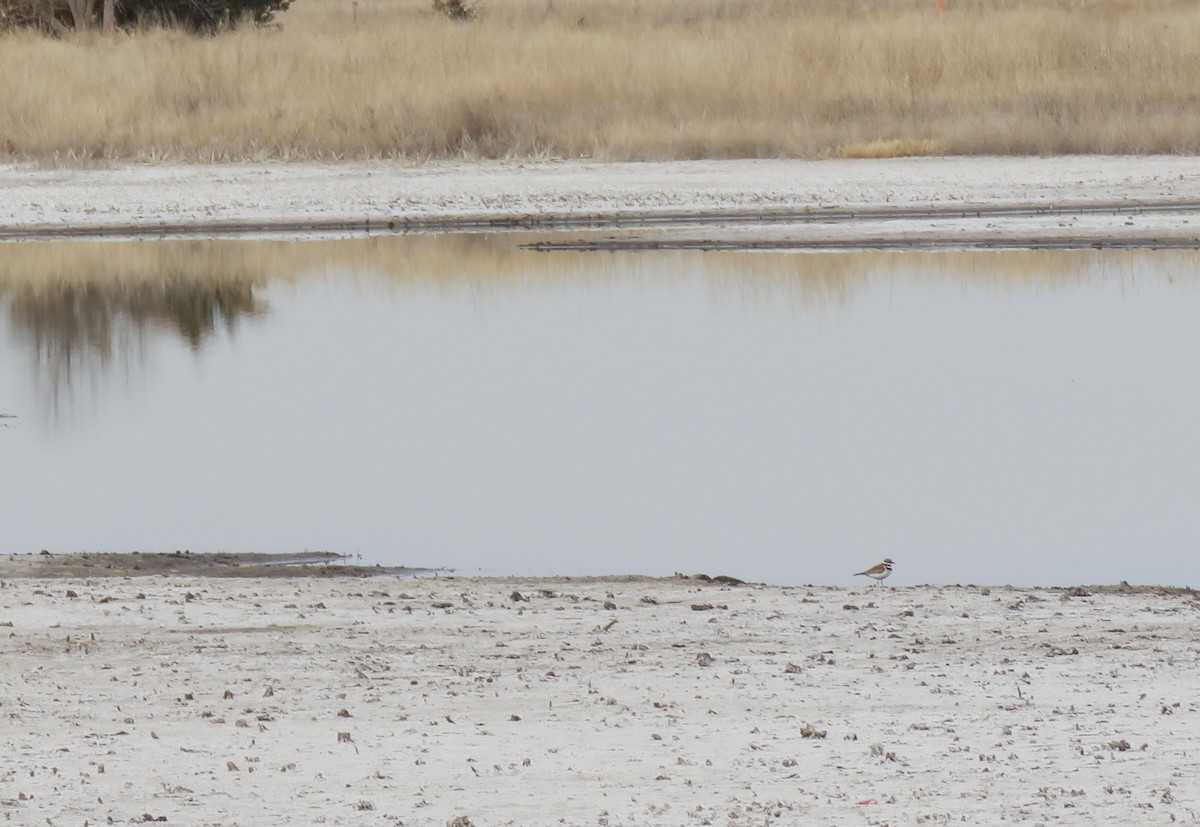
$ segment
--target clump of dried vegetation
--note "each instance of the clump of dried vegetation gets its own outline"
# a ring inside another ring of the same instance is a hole
[[[55,36],[20,29],[0,35],[0,155],[41,159],[431,158],[576,157],[635,159],[754,157],[876,157],[917,154],[1200,153],[1200,117],[1195,80],[1200,74],[1200,4],[1187,0],[948,0],[940,13],[932,0],[490,0],[485,13],[464,24],[425,0],[303,0],[271,27],[244,26],[210,38],[152,26],[103,36],[94,31]]]
[[[476,19],[479,11],[478,3],[470,0],[433,0],[433,10],[454,20],[464,21]]]

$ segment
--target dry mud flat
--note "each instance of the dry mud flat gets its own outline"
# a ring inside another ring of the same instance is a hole
[[[1200,156],[1057,156],[794,160],[748,160],[609,163],[582,160],[406,163],[389,162],[188,164],[126,164],[55,168],[0,164],[0,240],[96,237],[291,236],[524,228],[571,230],[620,228],[617,238],[579,237],[541,249],[778,249],[1090,247],[1200,247]]]
[[[537,580],[375,577],[219,578],[179,574],[78,578],[13,577],[9,568],[0,591],[1,681],[0,821],[16,824],[357,825],[570,825],[1036,823],[1169,824],[1200,820],[1200,716],[1197,704],[1200,605],[1190,591],[931,587],[794,588],[635,578]]]

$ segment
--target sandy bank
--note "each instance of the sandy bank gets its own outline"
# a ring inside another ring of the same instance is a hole
[[[529,580],[452,578],[220,578],[168,575],[69,579],[6,578],[0,591],[4,767],[0,812],[20,824],[138,823],[148,819],[191,825],[441,825],[463,816],[476,825],[523,824],[620,825],[874,823],[1195,823],[1200,817],[1199,705],[1200,649],[1194,635],[1200,606],[1190,593],[951,587],[805,589],[637,578]]]
[[[1068,245],[1187,246],[1200,244],[1200,157],[1134,157],[1077,156],[1053,158],[928,158],[804,161],[724,161],[606,164],[582,161],[403,164],[398,163],[155,165],[46,169],[24,166],[0,166],[0,238],[122,236],[354,233],[494,227],[597,228],[623,227],[654,243],[668,237],[693,244],[798,247],[824,246],[993,246]]]

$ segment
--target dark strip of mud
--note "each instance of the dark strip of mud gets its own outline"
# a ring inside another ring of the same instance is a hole
[[[522,249],[544,252],[566,251],[585,252],[706,251],[754,251],[761,252],[867,250],[915,250],[972,249],[980,250],[1175,249],[1200,249],[1200,236],[1144,236],[1100,237],[1078,236],[1052,238],[1033,236],[980,236],[956,235],[951,238],[936,236],[905,235],[901,237],[867,237],[835,240],[827,239],[687,239],[635,237],[614,237],[555,242],[540,242],[522,245]]]
[[[313,218],[270,221],[154,221],[108,224],[0,225],[0,240],[111,238],[180,238],[204,236],[343,234],[361,235],[484,230],[530,230],[629,228],[694,224],[788,224],[910,220],[951,220],[956,219],[1121,214],[1130,215],[1167,212],[1200,213],[1199,201],[1112,202],[1085,204],[941,206],[878,208],[810,207],[746,209],[672,209],[557,212],[427,216],[423,217],[394,216],[326,219]],[[538,249],[610,249],[604,248],[533,248]],[[733,244],[725,249],[753,249]],[[1200,239],[1191,239],[1191,246],[1200,246]]]
[[[309,552],[290,554],[256,553],[198,553],[184,552],[162,553],[85,553],[54,554],[44,551],[38,554],[9,555],[0,559],[0,578],[81,578],[174,575],[215,577],[365,577],[384,575],[412,576],[435,573],[435,569],[354,565],[347,556],[331,552]]]
[[[1094,595],[1135,594],[1139,595],[1150,594],[1162,596],[1182,596],[1200,600],[1200,592],[1188,586],[1183,587],[1162,585],[1132,585],[1125,581],[1115,585],[1093,585],[1069,587],[1052,587],[1051,591],[1059,592],[1068,597],[1088,597]]]

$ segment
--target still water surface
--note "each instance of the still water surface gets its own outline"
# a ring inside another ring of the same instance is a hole
[[[469,235],[320,241],[244,241],[24,244],[0,248],[0,415],[0,520],[0,552],[115,550],[341,551],[384,565],[451,567],[463,573],[567,574],[704,572],[778,583],[851,584],[851,573],[890,555],[897,563],[891,583],[1066,584],[1108,582],[1200,584],[1200,254],[1189,252],[1074,252],[763,254],[712,253],[542,254],[516,250],[517,237]]]

